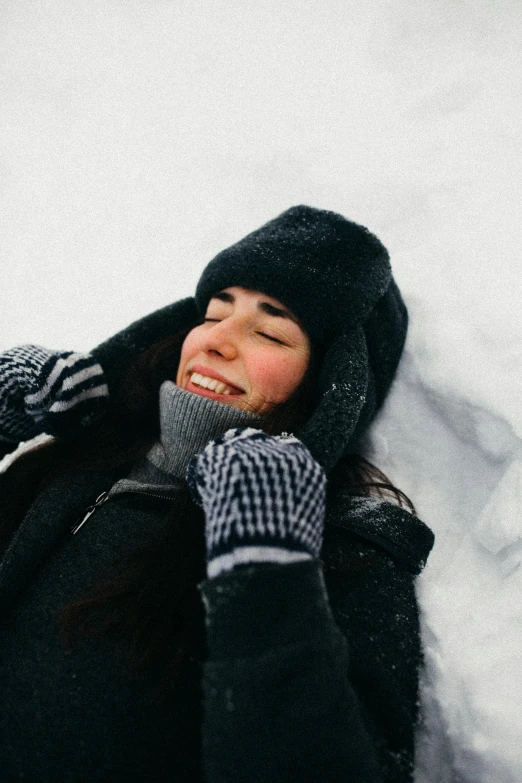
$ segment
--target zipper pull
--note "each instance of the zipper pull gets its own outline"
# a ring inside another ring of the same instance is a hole
[[[77,533],[83,525],[86,522],[99,506],[103,504],[108,498],[108,491],[104,491],[104,492],[100,494],[93,504],[86,509],[84,515],[78,518],[75,524],[71,529],[71,532],[73,535]]]

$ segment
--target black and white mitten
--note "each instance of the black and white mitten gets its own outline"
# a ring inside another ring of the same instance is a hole
[[[293,436],[269,436],[256,428],[230,430],[209,443],[202,452],[192,458],[187,469],[187,478],[193,497],[204,508],[206,520],[207,575],[210,579],[241,564],[266,562],[282,564],[317,557],[322,545],[324,519],[326,478],[323,470],[300,440]]]
[[[57,437],[69,437],[101,416],[106,411],[109,393],[102,368],[90,354],[51,351],[40,346],[26,345],[7,350],[0,354],[0,441],[15,443],[29,439],[44,432]]]

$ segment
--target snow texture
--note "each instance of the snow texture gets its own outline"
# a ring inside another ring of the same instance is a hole
[[[202,4],[164,0],[38,0],[4,0],[1,11],[0,82],[0,189],[2,289],[0,349],[31,342],[54,349],[84,351],[148,312],[193,292],[202,268],[217,252],[292,205],[302,203],[338,211],[372,229],[390,250],[394,272],[409,307],[411,324],[403,363],[391,394],[367,440],[368,455],[412,498],[421,517],[435,530],[436,545],[418,587],[426,661],[422,684],[423,723],[418,736],[417,783],[518,783],[522,778],[522,600],[522,452],[520,276],[522,162],[520,150],[522,4],[517,0],[375,0],[210,1]]]

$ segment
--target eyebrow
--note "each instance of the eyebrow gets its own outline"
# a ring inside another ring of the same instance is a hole
[[[300,326],[299,322],[295,316],[289,311],[270,304],[270,303],[261,301],[257,303],[257,309],[269,315],[288,319]],[[224,291],[213,294],[211,298],[216,299],[232,304],[236,301],[234,295]]]

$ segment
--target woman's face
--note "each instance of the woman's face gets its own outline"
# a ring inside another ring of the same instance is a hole
[[[292,313],[276,299],[256,291],[234,286],[215,294],[209,303],[204,323],[191,330],[183,343],[176,381],[179,387],[194,393],[259,414],[265,414],[289,398],[299,385],[304,375],[310,359],[310,340]]]

